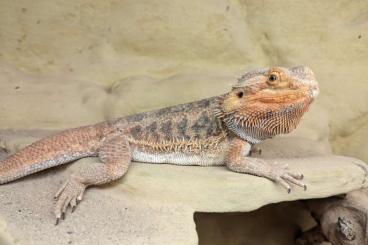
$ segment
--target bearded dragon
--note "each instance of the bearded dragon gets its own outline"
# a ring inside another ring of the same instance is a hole
[[[292,184],[306,189],[302,174],[288,171],[287,166],[272,164],[262,159],[249,156],[253,145],[279,134],[286,134],[295,128],[319,92],[318,84],[311,69],[303,66],[290,68],[276,67],[268,69],[258,69],[242,75],[229,92],[219,96],[148,112],[128,116],[91,125],[66,130],[33,143],[0,162],[0,184],[7,183],[39,171],[86,157],[98,157],[99,161],[86,166],[70,176],[55,194],[56,202],[54,211],[57,224],[69,207],[73,210],[82,198],[87,187],[104,184],[121,178],[127,172],[132,161],[152,163],[167,163],[181,165],[197,165],[201,166],[226,165],[230,171],[264,177],[282,185],[290,193]]]

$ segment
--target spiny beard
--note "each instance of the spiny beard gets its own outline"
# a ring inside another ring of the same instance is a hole
[[[243,114],[235,110],[230,112],[225,112],[222,107],[222,98],[220,97],[218,101],[218,106],[213,113],[222,121],[223,121],[227,128],[239,137],[252,144],[258,143],[268,138],[272,138],[276,135],[290,133],[299,123],[302,116],[308,109],[311,102],[311,98],[293,105],[289,105],[277,110],[265,110],[254,108],[247,113]]]

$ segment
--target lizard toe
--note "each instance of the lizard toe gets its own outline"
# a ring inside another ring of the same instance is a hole
[[[272,170],[271,179],[272,179],[284,187],[287,191],[289,193],[291,192],[291,188],[290,184],[292,184],[301,187],[306,191],[307,187],[305,183],[301,181],[304,177],[303,174],[294,173],[289,171],[288,170],[288,166],[287,164],[283,165],[280,165],[274,164]]]
[[[301,187],[304,188],[305,191],[307,187],[306,186],[304,183],[290,174],[288,173],[287,173],[283,175],[282,178],[287,181],[293,184]]]
[[[288,174],[295,179],[300,180],[301,180],[305,177],[304,176],[303,174],[291,172],[289,170]]]
[[[77,205],[77,197],[73,197],[70,202],[71,210],[71,212],[74,212]]]
[[[67,210],[69,206],[71,207],[73,211],[78,203],[77,202],[77,198],[79,201],[79,199],[83,194],[85,190],[86,186],[85,184],[81,183],[74,178],[71,178],[65,182],[67,183],[62,185],[61,191],[59,190],[56,196],[57,196],[57,201],[55,205],[55,209],[54,212],[56,220],[56,224],[58,224],[60,219],[63,219]]]

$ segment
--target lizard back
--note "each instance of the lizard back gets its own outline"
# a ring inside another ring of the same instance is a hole
[[[223,159],[222,154],[224,150],[222,144],[226,139],[226,132],[222,123],[216,116],[214,112],[218,104],[216,96],[211,98],[165,108],[154,111],[142,113],[125,117],[116,122],[121,125],[123,134],[127,135],[128,139],[135,147],[133,154],[133,160],[155,163],[180,163],[195,164],[199,161],[207,161],[212,164],[215,162],[221,163]]]

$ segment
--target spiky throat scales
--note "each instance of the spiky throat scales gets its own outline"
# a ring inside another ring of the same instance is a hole
[[[303,114],[308,110],[310,102],[306,100],[295,104],[286,106],[278,109],[257,107],[249,108],[242,111],[242,114],[235,112],[226,113],[219,108],[216,111],[216,115],[225,123],[226,127],[236,135],[248,142],[252,144],[256,144],[266,139],[271,138],[279,134],[285,134],[296,128],[300,121]]]

